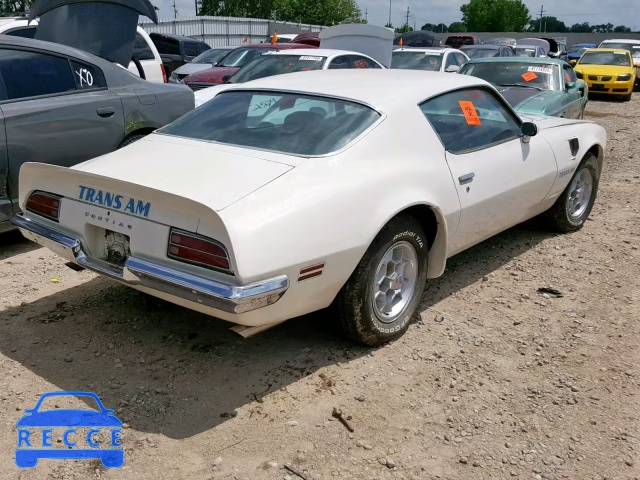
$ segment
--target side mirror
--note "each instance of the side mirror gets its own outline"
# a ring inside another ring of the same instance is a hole
[[[445,72],[452,73],[458,72],[460,70],[460,66],[455,65],[451,65],[447,67],[446,66]]]
[[[521,131],[524,137],[525,137],[525,141],[528,141],[528,138],[532,137],[537,135],[538,131],[538,128],[536,124],[532,122],[524,122],[521,126]]]
[[[565,88],[566,90],[570,90],[575,88],[577,84],[577,83],[572,81],[570,82],[566,82],[565,84]]]
[[[222,80],[224,84],[228,83],[228,81],[231,77],[231,75],[226,75],[222,77]]]

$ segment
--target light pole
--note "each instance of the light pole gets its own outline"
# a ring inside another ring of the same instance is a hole
[[[392,0],[389,0],[389,17],[388,24],[389,26],[393,25],[391,23],[391,4]]]

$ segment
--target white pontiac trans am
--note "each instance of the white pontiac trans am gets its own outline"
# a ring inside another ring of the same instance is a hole
[[[236,324],[235,330],[246,336],[297,316],[331,306],[346,335],[371,346],[401,336],[418,307],[425,280],[442,275],[448,257],[543,212],[553,228],[567,233],[583,227],[596,197],[606,141],[605,129],[591,122],[547,117],[519,117],[488,82],[469,76],[402,70],[328,70],[264,78],[218,94],[214,99],[129,147],[69,168],[35,163],[24,164],[20,177],[20,203],[23,213],[15,219],[25,236],[47,247],[68,260],[144,292]]]

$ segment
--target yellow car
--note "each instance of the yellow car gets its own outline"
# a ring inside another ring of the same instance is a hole
[[[583,79],[588,85],[590,93],[602,93],[622,96],[626,101],[630,100],[636,79],[636,73],[633,59],[629,50],[599,48],[587,50],[575,65],[574,69],[579,79]]]

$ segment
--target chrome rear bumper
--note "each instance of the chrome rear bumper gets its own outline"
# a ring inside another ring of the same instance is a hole
[[[209,279],[132,256],[128,257],[122,267],[89,257],[83,251],[80,241],[19,214],[12,220],[25,237],[48,248],[60,256],[80,266],[132,286],[141,286],[186,299],[193,302],[226,312],[239,314],[267,306],[277,302],[289,287],[288,277],[284,275],[262,281],[240,286],[232,285]]]

